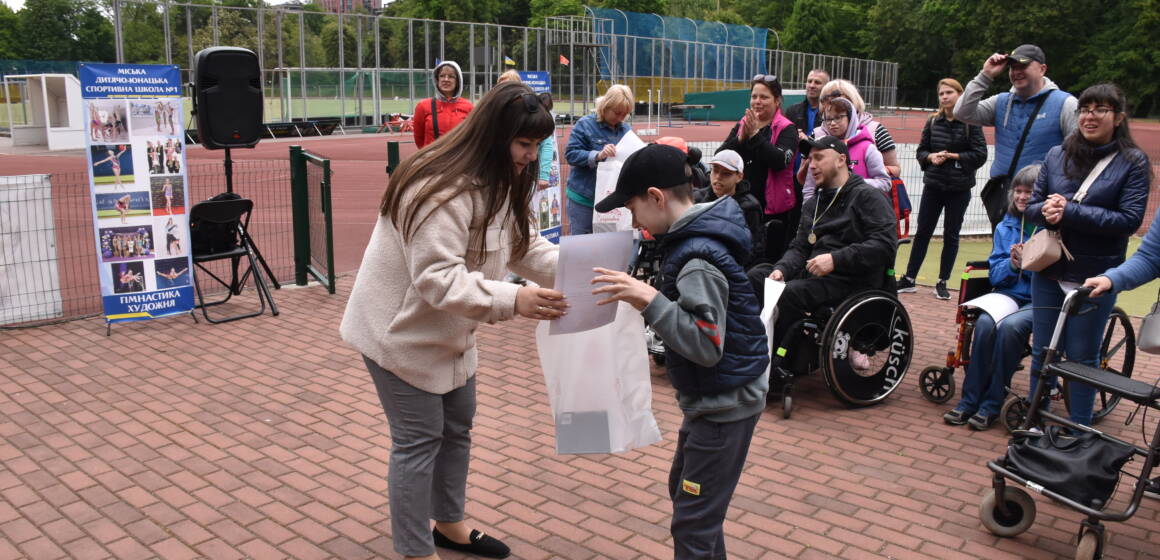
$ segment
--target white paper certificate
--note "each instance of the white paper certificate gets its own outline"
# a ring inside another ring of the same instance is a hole
[[[592,268],[599,267],[617,271],[627,270],[630,259],[633,243],[633,231],[620,231],[561,237],[560,248],[554,289],[563,293],[570,305],[567,315],[551,321],[549,335],[556,335],[585,331],[611,323],[616,317],[617,305],[596,306],[598,300],[605,298],[606,294],[595,295],[590,292],[597,287],[590,282],[596,275]]]

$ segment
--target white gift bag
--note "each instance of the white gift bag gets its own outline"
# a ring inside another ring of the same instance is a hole
[[[538,351],[556,427],[557,452],[561,454],[619,453],[658,442],[662,438],[651,408],[651,381],[644,335],[644,323],[640,313],[627,304],[620,302],[615,319],[612,323],[587,331],[552,336],[548,334],[549,324],[545,321],[539,324],[536,333]]]
[[[593,232],[598,233],[614,231],[625,231],[632,230],[632,218],[631,211],[624,207],[620,207],[606,213],[602,213],[594,210],[593,215]],[[594,201],[598,202],[607,196],[613,193],[623,164],[621,160],[608,160],[598,164]]]

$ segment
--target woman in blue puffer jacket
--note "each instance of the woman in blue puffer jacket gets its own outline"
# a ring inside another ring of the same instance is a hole
[[[1124,262],[1128,239],[1142,224],[1152,172],[1148,159],[1131,138],[1124,94],[1117,85],[1107,83],[1088,87],[1079,97],[1078,128],[1066,138],[1063,145],[1049,150],[1025,214],[1026,220],[1060,231],[1063,243],[1075,260],[1063,258],[1034,276],[1032,283],[1033,323],[1032,371],[1042,371],[1045,347],[1049,342],[1066,291],[1079,286],[1085,279]],[[1059,348],[1071,361],[1097,366],[1102,333],[1115,302],[1115,294],[1106,293],[1089,300],[1090,311],[1069,318]],[[1095,389],[1085,384],[1070,382],[1069,415],[1072,421],[1086,425],[1091,423]],[[1112,157],[1080,202],[1074,199],[1085,179],[1101,159]],[[1036,378],[1031,377],[1031,394],[1035,391]]]

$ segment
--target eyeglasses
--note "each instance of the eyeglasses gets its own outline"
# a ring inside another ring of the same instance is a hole
[[[1102,118],[1106,116],[1110,113],[1115,113],[1115,108],[1104,106],[1099,106],[1094,108],[1090,108],[1084,107],[1077,110],[1077,114],[1079,117],[1090,116],[1094,116],[1098,118]]]
[[[845,114],[840,115],[828,118],[823,118],[820,122],[824,125],[833,122],[835,123],[845,119],[849,119],[849,115]]]
[[[755,74],[751,80],[752,83],[761,82],[768,84],[775,84],[779,81],[776,75],[772,75],[760,74]]]

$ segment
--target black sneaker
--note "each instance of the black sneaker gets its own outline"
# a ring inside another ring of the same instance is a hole
[[[949,300],[951,296],[946,286],[945,280],[941,280],[936,283],[934,291],[935,297],[941,300]]]
[[[954,409],[944,413],[943,418],[944,422],[950,425],[963,425],[968,423],[968,419],[972,414],[960,410]]]
[[[1156,499],[1160,499],[1160,477],[1149,480],[1143,493],[1144,496]]]
[[[983,431],[988,429],[998,420],[998,415],[990,416],[984,416],[978,413],[973,415],[967,420],[967,424],[975,431]]]
[[[912,293],[916,292],[916,286],[914,280],[908,277],[904,276],[897,280],[897,293]]]

